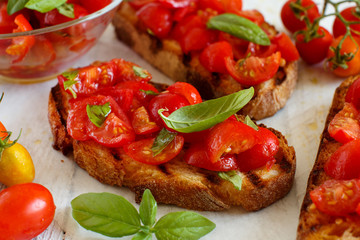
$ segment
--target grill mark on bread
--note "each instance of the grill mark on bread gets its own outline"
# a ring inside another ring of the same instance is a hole
[[[166,164],[159,164],[161,165],[157,165],[157,167],[160,171],[166,175],[171,175],[171,174],[167,169]]]
[[[252,184],[258,188],[263,188],[264,186],[264,184],[260,177],[258,175],[251,171],[250,171],[246,173],[245,174],[248,179],[249,179]]]

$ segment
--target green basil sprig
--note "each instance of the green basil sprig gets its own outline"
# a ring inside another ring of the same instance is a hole
[[[140,205],[139,214],[132,204],[122,197],[111,193],[90,193],[82,194],[71,201],[72,211],[73,218],[83,227],[88,230],[93,231],[111,237],[120,237],[134,235],[133,240],[151,240],[154,233],[158,240],[173,239],[193,240],[198,239],[212,231],[216,225],[206,218],[197,213],[186,211],[169,213],[162,217],[156,222],[157,204],[149,189],[144,192]]]
[[[74,85],[79,81],[75,80],[77,77],[79,72],[78,70],[74,70],[72,71],[63,72],[61,75],[66,79],[63,84],[64,86],[64,90],[69,90],[71,93],[73,97],[73,98],[77,98],[77,94],[76,93],[72,87]]]
[[[151,149],[153,152],[153,156],[155,156],[159,154],[164,149],[173,141],[177,134],[178,133],[168,131],[166,128],[163,128],[159,133],[155,139],[155,140]]]
[[[142,78],[147,78],[149,76],[146,70],[142,68],[137,66],[134,66],[132,67],[134,72],[136,76],[138,76]]]
[[[101,126],[105,121],[107,116],[110,114],[111,110],[110,103],[108,102],[103,105],[87,105],[86,108],[87,114],[91,122],[97,126],[97,127],[101,127]]]
[[[195,105],[190,105],[180,108],[172,113],[167,117],[162,114],[165,109],[159,109],[158,113],[164,121],[166,125],[170,128],[175,130],[179,132],[187,133],[205,130],[223,121],[240,110],[244,106],[251,100],[254,94],[254,88],[253,87],[219,98],[211,100],[206,101]]]
[[[60,14],[67,16],[67,17],[74,18],[74,12],[73,5],[71,4],[66,3],[66,0],[10,0],[8,1],[7,10],[8,14],[11,15],[25,8],[26,8],[38,11],[38,12],[45,13],[57,8]]]
[[[232,183],[237,190],[241,190],[242,182],[242,177],[238,174],[242,174],[240,172],[236,171],[230,171],[226,172],[218,172],[218,176],[225,180],[226,180]]]
[[[234,14],[228,13],[223,14],[211,17],[207,23],[207,27],[210,29],[214,29],[222,31],[230,34],[234,36],[257,44],[266,46],[270,45],[270,41],[267,35],[258,25],[251,21],[247,19]]]

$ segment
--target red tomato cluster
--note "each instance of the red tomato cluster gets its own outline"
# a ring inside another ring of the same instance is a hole
[[[360,77],[349,88],[345,99],[345,103],[343,109],[337,113],[330,123],[328,129],[329,134],[337,141],[343,144],[331,155],[324,167],[326,174],[330,176],[332,180],[327,181],[318,188],[311,192],[310,196],[318,209],[330,215],[341,216],[356,212],[360,214],[360,126]]]
[[[171,0],[132,0],[128,3],[136,10],[136,14],[139,20],[139,24],[142,28],[161,39],[171,39],[176,41],[180,46],[183,53],[188,54],[193,58],[198,58],[202,66],[208,71],[223,74],[230,74],[235,80],[244,85],[255,85],[272,78],[279,68],[281,58],[287,61],[294,61],[298,59],[299,55],[295,47],[289,37],[283,33],[276,35],[270,31],[267,31],[262,14],[256,10],[242,10],[242,0],[183,0],[179,1]],[[254,22],[264,29],[271,41],[270,46],[261,46],[248,41],[237,38],[221,31],[208,29],[206,25],[209,19],[222,13],[232,13],[248,19]]]
[[[163,113],[166,117],[181,107],[201,103],[202,99],[198,92],[192,85],[182,82],[178,82],[170,86],[163,92],[159,93],[155,87],[147,82],[152,78],[150,74],[136,65],[121,59],[114,59],[108,62],[99,63],[73,71],[73,76],[69,78],[70,73],[58,76],[59,83],[70,94],[77,97],[70,100],[70,108],[67,121],[68,133],[76,140],[93,140],[105,146],[124,151],[134,160],[149,164],[160,164],[169,161],[177,156],[181,150],[185,150],[184,160],[191,165],[215,171],[227,171],[237,169],[244,171],[252,170],[266,165],[270,168],[275,161],[274,157],[279,147],[279,142],[277,138],[271,131],[260,127],[258,131],[239,121],[234,116],[223,122],[205,131],[190,133],[176,133],[175,137],[161,152],[154,154],[152,147],[156,137],[164,127],[174,134],[174,130],[168,128],[158,114],[159,109],[166,109]],[[109,103],[110,111],[100,126],[95,125],[88,113],[89,106],[103,106]]]
[[[333,60],[336,53],[330,48],[337,48],[344,37],[346,33],[346,26],[337,16],[333,24],[332,35],[328,30],[321,26],[320,25],[316,31],[316,36],[310,35],[310,30],[305,22],[305,18],[311,23],[318,20],[322,17],[316,4],[311,0],[288,0],[282,8],[281,13],[282,22],[289,31],[296,34],[296,46],[302,59],[310,65],[319,63],[327,59],[327,68],[331,70],[335,75],[342,77],[346,77],[360,73],[360,68],[358,67],[360,63],[360,51],[357,50],[360,43],[360,38],[356,31],[360,30],[360,24],[349,24],[353,38],[346,37],[340,48],[340,55],[353,54],[354,56],[345,62],[336,61],[335,65]],[[347,21],[352,22],[359,22],[359,15],[356,11],[356,6],[352,7],[348,7],[340,12],[341,16]],[[300,6],[294,8],[293,4],[300,2]],[[302,7],[306,11],[300,11],[298,7]],[[343,63],[347,64],[347,67],[340,66]]]

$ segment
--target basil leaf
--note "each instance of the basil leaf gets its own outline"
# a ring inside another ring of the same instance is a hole
[[[153,156],[156,156],[161,153],[161,151],[165,149],[174,139],[176,137],[177,133],[171,132],[169,131],[165,128],[163,128],[159,133],[156,138],[151,149],[153,152]]]
[[[157,239],[178,240],[189,240],[198,239],[212,231],[216,225],[212,222],[206,218],[194,212],[184,211],[178,212],[169,213],[161,218],[159,220],[154,227],[155,234]]]
[[[137,66],[134,66],[132,67],[134,72],[136,76],[138,76],[142,78],[147,78],[149,76],[147,72],[147,71],[142,68]]]
[[[248,115],[245,117],[245,119],[244,123],[247,125],[251,127],[257,131],[258,131],[258,127],[251,119]]]
[[[151,90],[146,90],[140,89],[139,91],[143,92],[148,95],[152,95],[156,96],[160,94],[156,92]]]
[[[73,4],[65,3],[61,5],[62,6],[57,7],[58,12],[63,15],[70,18],[75,18],[74,10],[74,6]]]
[[[73,88],[71,87],[77,83],[77,81],[75,80],[77,77],[79,72],[77,71],[79,70],[75,70],[73,71],[63,72],[61,75],[66,79],[68,79],[63,83],[64,87],[64,90],[69,90],[71,93],[73,97],[73,98],[77,98],[77,95]]]
[[[48,12],[56,8],[61,6],[62,4],[66,3],[66,0],[30,0],[26,3],[25,7],[30,9],[35,10],[39,12],[44,13]]]
[[[229,171],[227,172],[218,172],[218,176],[223,179],[228,181],[232,183],[237,190],[241,190],[242,182],[242,178],[237,171]]]
[[[134,240],[152,240],[152,233],[139,232],[131,239]]]
[[[90,121],[98,127],[102,127],[101,126],[105,121],[107,116],[110,114],[111,110],[110,103],[108,102],[103,105],[87,105],[86,109],[88,117],[89,117]]]
[[[236,37],[261,45],[266,45],[266,46],[270,45],[270,41],[267,35],[258,25],[251,21],[247,19],[234,14],[228,13],[224,13],[226,14],[221,14],[213,17],[209,19],[207,23],[207,27],[211,29],[216,29],[230,34]]]
[[[7,13],[10,15],[14,14],[14,13],[19,11],[23,9],[28,1],[29,0],[9,0],[7,6]]]
[[[226,119],[240,110],[244,106],[249,102],[254,94],[254,88],[253,87],[216,99],[210,100],[194,105],[190,105],[180,108],[172,113],[167,117],[162,114],[165,109],[159,109],[159,114],[169,128],[173,129],[179,132],[187,133],[205,130]]]
[[[73,218],[84,228],[110,237],[120,237],[135,234],[140,230],[140,218],[138,213],[134,206],[123,197],[109,193],[88,193],[80,195],[71,201],[72,213]]]
[[[146,189],[143,194],[139,209],[140,217],[141,220],[144,225],[151,227],[153,226],[156,220],[157,208],[157,204],[150,190],[148,189]]]

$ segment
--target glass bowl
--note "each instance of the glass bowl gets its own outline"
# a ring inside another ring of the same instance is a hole
[[[18,83],[29,83],[42,81],[50,79],[72,66],[81,57],[93,47],[111,21],[114,14],[121,0],[113,0],[109,5],[99,10],[84,17],[60,24],[52,26],[24,32],[4,34],[0,34],[0,80],[3,80]],[[25,41],[32,37],[31,41],[35,40],[33,45],[22,59],[17,55],[8,54],[7,48],[11,45],[13,41]]]

